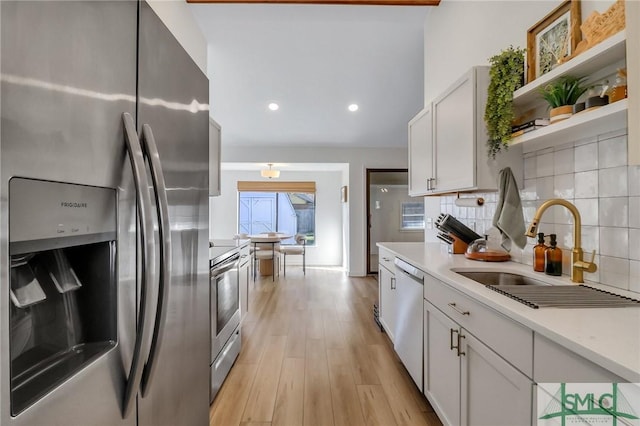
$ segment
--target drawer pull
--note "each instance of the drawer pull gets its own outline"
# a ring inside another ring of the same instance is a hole
[[[464,311],[458,308],[454,302],[450,302],[452,303],[448,303],[448,307],[449,306],[455,311],[462,315],[470,315],[470,312],[468,311]]]
[[[381,258],[384,260],[382,261],[389,262],[390,260],[390,259],[386,257]]]

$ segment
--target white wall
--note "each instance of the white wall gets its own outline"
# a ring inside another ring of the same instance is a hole
[[[340,188],[342,184],[342,172],[338,171],[316,172],[306,172],[288,171],[282,172],[280,180],[291,181],[316,181],[316,241],[314,246],[307,246],[306,261],[307,265],[341,266],[343,262],[342,253],[342,211],[340,199]],[[210,238],[223,239],[231,239],[238,231],[238,199],[237,184],[239,180],[259,181],[264,180],[257,171],[222,170],[221,175],[221,196],[210,198]],[[294,255],[287,263],[296,264],[301,264],[302,258]]]
[[[178,41],[204,73],[207,74],[207,43],[196,22],[188,5],[185,0],[147,0],[148,3],[155,12],[169,29]]]
[[[425,19],[425,40],[424,44],[425,54],[425,101],[430,101],[442,92],[473,65],[489,65],[489,58],[499,53],[510,45],[525,48],[527,30],[560,4],[562,0],[463,1],[443,0],[438,7],[433,8]],[[595,10],[603,12],[612,4],[613,0],[582,1],[582,20]]]
[[[348,212],[342,212],[348,220],[347,226],[346,245],[348,254],[345,264],[350,276],[366,276],[366,203],[366,168],[407,168],[408,156],[407,148],[385,148],[381,149],[363,148],[338,149],[334,148],[269,147],[232,147],[222,145],[222,162],[299,163],[348,163],[348,180],[342,183],[348,185]]]

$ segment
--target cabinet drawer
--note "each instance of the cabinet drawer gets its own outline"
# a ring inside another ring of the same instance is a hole
[[[448,316],[459,324],[530,378],[532,377],[533,363],[533,332],[529,329],[492,309],[474,301],[451,287],[428,275],[425,275],[424,292],[424,297]]]
[[[389,251],[381,247],[378,248],[379,256],[379,264],[387,269],[392,273],[395,274],[395,267],[394,262],[395,256]]]

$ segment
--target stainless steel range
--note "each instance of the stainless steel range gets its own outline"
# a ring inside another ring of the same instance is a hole
[[[214,399],[237,357],[241,348],[240,319],[239,286],[238,269],[240,256],[237,249],[221,248],[211,248],[210,253],[221,253],[210,260],[210,309],[211,331],[211,367],[210,402]]]

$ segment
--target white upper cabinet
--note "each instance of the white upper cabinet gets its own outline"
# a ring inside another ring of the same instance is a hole
[[[221,195],[220,178],[221,146],[221,126],[210,117],[209,122],[210,122],[209,127],[209,196],[217,196]]]
[[[409,168],[409,187],[408,191],[410,196],[416,196],[428,194],[434,176],[433,151],[433,118],[431,105],[428,105],[409,122],[408,128],[409,142],[408,140]]]
[[[431,195],[462,191],[497,191],[497,179],[500,169],[507,166],[511,167],[518,184],[522,184],[522,149],[516,146],[502,152],[494,159],[488,158],[486,145],[487,137],[484,116],[489,78],[489,67],[480,66],[472,68],[433,101],[431,105],[419,113],[409,124],[409,135],[410,195]]]

